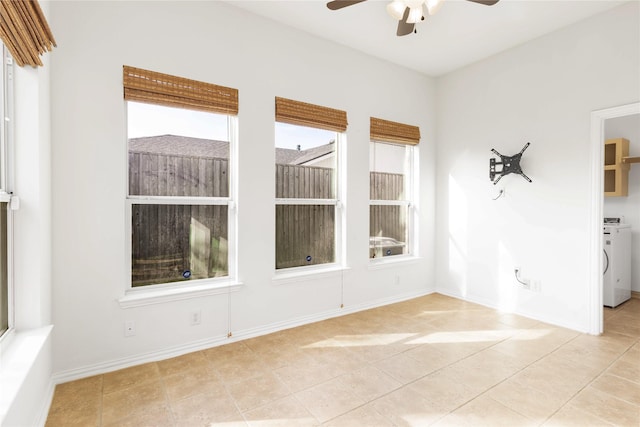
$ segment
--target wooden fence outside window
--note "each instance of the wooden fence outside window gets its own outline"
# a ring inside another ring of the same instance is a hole
[[[193,279],[228,275],[227,252],[227,239],[228,227],[227,206],[155,205],[134,204],[132,208],[132,286],[181,280],[183,272],[189,270]],[[229,171],[228,159],[171,155],[141,152],[129,152],[129,195],[215,197],[229,197],[228,175]],[[335,207],[331,205],[276,205],[276,268],[333,262],[335,257]],[[299,165],[277,164],[276,169],[276,198],[290,198],[335,199],[334,171],[329,168]],[[405,223],[397,206],[374,206],[371,213],[370,235],[390,237],[401,241],[405,239]],[[403,175],[372,172],[370,176],[371,196],[381,200],[397,200],[403,192]]]

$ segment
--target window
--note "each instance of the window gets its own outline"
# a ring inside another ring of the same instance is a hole
[[[343,132],[346,128],[346,113],[340,111],[276,97],[276,131],[275,140],[276,158],[275,187],[276,207],[276,269],[332,264],[341,259],[340,235],[342,213],[340,209],[341,190],[340,157]],[[320,118],[328,116],[329,120],[321,122]]]
[[[234,226],[235,222],[233,165],[237,131],[236,116],[201,107],[195,108],[183,98],[176,102],[166,101],[166,95],[148,102],[148,95],[138,97],[127,93],[127,67],[125,67],[125,98],[127,102],[128,136],[128,204],[131,214],[131,288],[204,279],[228,278],[234,270]],[[135,69],[136,74],[150,73],[152,82],[175,79],[174,92],[185,92],[193,89],[192,81]],[[146,103],[136,102],[143,98]]]
[[[10,55],[2,45],[2,66],[0,66],[0,99],[0,117],[4,118],[0,122],[0,336],[12,327],[12,284],[9,272],[12,247],[10,236],[12,228],[11,224],[12,212],[10,208],[12,181],[12,174],[10,168],[10,161],[13,141],[9,127],[12,103],[12,63]]]
[[[413,173],[415,169],[416,149],[415,145],[419,139],[419,132],[417,128],[372,118],[371,123],[370,166],[370,220],[369,255],[370,259],[394,256],[412,254],[412,222],[415,193]],[[406,133],[410,132],[411,141],[416,142],[408,142],[399,137],[403,134],[394,128],[398,128]]]

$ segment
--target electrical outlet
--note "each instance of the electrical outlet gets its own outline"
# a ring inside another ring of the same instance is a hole
[[[399,275],[395,275],[394,278],[394,283],[396,286],[400,284],[400,277]]]
[[[126,337],[135,336],[136,332],[135,323],[134,321],[125,321],[124,326],[124,336]]]
[[[191,312],[190,317],[190,322],[192,326],[195,325],[199,325],[201,322],[201,310],[199,310]]]
[[[532,291],[537,292],[541,292],[541,281],[539,280],[534,280],[532,284]]]

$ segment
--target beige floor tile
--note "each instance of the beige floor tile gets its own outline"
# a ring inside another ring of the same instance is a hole
[[[394,427],[394,424],[389,420],[380,414],[370,405],[364,406],[349,412],[334,419],[322,424],[323,427],[364,427],[362,426],[371,427]]]
[[[525,342],[515,339],[508,339],[491,347],[492,350],[517,358],[522,364],[527,365],[531,364],[535,362],[553,351],[545,346],[538,345],[534,340]]]
[[[520,367],[511,365],[507,362],[499,363],[503,357],[507,357],[498,352],[486,350],[498,355],[502,355],[492,362],[487,354],[479,353],[460,361],[441,370],[441,372],[456,382],[464,385],[478,395],[498,384],[519,371]]]
[[[101,375],[57,385],[55,391],[49,411],[49,415],[46,423],[48,427],[72,425],[81,426],[97,425],[100,421],[102,402],[102,398],[103,376]]]
[[[292,392],[297,392],[327,381],[339,375],[333,371],[331,366],[322,365],[313,363],[294,364],[289,365],[276,369],[274,372],[287,386]]]
[[[259,376],[232,384],[227,387],[231,395],[234,399],[240,411],[244,412],[283,398],[291,393],[289,389],[277,376],[270,372]]]
[[[80,409],[76,408],[70,408],[66,411],[50,412],[46,421],[45,427],[81,427],[100,426],[100,421],[99,404],[97,407],[92,409],[84,408]]]
[[[214,370],[219,378],[224,382],[228,384],[231,384],[242,381],[262,375],[270,369],[262,362],[259,357],[254,354],[243,354],[220,363],[212,362]]]
[[[456,342],[452,340],[460,338],[451,337],[451,339],[440,342],[435,342],[434,344],[437,350],[447,358],[453,362],[458,361],[495,345],[498,341],[462,341]]]
[[[193,427],[200,426],[209,426],[222,425],[226,426],[237,425],[246,425],[244,419],[237,408],[233,400],[221,385],[217,392],[213,392],[205,394],[199,394],[176,402],[172,402],[171,407],[177,426]]]
[[[438,406],[428,401],[418,394],[406,387],[404,387],[372,402],[371,405],[376,411],[390,421],[396,426],[428,426],[447,414],[448,410],[439,408]]]
[[[366,403],[364,399],[356,395],[348,385],[346,385],[338,379],[334,379],[299,392],[295,396],[318,421],[324,422],[348,412]]]
[[[155,382],[149,382],[113,392],[103,395],[102,424],[106,425],[113,424],[119,421],[132,416],[157,410],[161,410],[168,405],[165,392],[160,380]]]
[[[373,400],[400,387],[402,383],[396,380],[389,375],[377,368],[369,365],[359,370],[351,372],[340,377],[339,380],[357,396],[361,398],[366,402]]]
[[[456,380],[444,371],[438,371],[423,378],[406,387],[408,390],[424,398],[433,406],[445,414],[461,406],[475,398],[478,394],[477,391]]]
[[[575,407],[570,404],[564,406],[543,424],[546,427],[602,427],[611,426],[614,425],[589,413]]]
[[[300,348],[292,347],[281,347],[283,346],[269,347],[265,347],[260,350],[255,351],[255,355],[260,361],[263,366],[271,370],[273,370],[292,364],[299,362],[307,357]]]
[[[601,392],[607,393],[622,400],[640,407],[640,383],[635,383],[620,377],[609,374],[604,374],[594,381],[590,386]]]
[[[433,425],[440,427],[445,426],[521,426],[534,426],[539,425],[518,413],[487,396],[480,396],[443,418]]]
[[[384,359],[375,363],[375,366],[395,379],[403,384],[407,384],[425,376],[439,368],[440,366],[428,359],[421,359],[413,358],[403,353]]]
[[[315,363],[327,366],[331,366],[333,371],[338,375],[347,372],[359,369],[361,367],[367,362],[347,349],[340,347],[315,347],[311,348],[307,347],[301,350],[304,356],[309,359],[309,363]]]
[[[525,389],[530,388],[536,390],[536,392],[544,394],[550,398],[562,402],[566,402],[580,390],[585,385],[574,379],[561,380],[562,376],[562,371],[548,371],[540,367],[528,367],[509,378],[508,380]]]
[[[522,385],[533,388],[539,391],[543,392],[556,399],[565,400],[571,397],[585,386],[592,380],[594,375],[598,372],[579,363],[579,359],[568,360],[561,357],[557,357],[553,354],[531,365],[514,375],[511,379]]]
[[[619,333],[625,335],[636,338],[640,337],[640,325],[637,321],[637,315],[628,314],[624,313],[619,313],[607,321],[607,331],[612,332]]]
[[[494,400],[537,423],[542,423],[562,407],[570,398],[560,399],[541,392],[532,388],[523,386],[514,381],[507,380],[485,393]]]
[[[318,426],[320,423],[311,414],[295,397],[291,395],[253,410],[244,413],[244,416],[249,426],[254,427],[305,427]]]
[[[221,383],[221,381],[210,367],[206,366],[196,366],[195,368],[164,376],[163,381],[167,395],[170,401],[177,401],[197,394],[208,393],[214,390],[217,390]]]
[[[110,393],[121,389],[151,381],[156,381],[160,379],[160,372],[157,364],[155,362],[136,366],[104,374],[104,393]]]
[[[202,352],[198,351],[198,352],[189,353],[184,355],[172,358],[157,362],[161,375],[171,375],[199,367],[203,367],[210,366],[209,362]]]
[[[640,364],[631,357],[623,357],[611,365],[611,367],[607,369],[606,373],[618,376],[637,383],[640,383]]]
[[[359,346],[351,346],[347,348],[364,361],[371,363],[402,353],[412,348],[402,343],[398,343],[393,335],[387,335],[388,341],[383,337],[376,337],[377,341],[368,341],[364,344]]]
[[[577,396],[569,402],[572,406],[582,410],[614,424],[624,426],[636,426],[640,425],[640,407],[619,399],[607,393],[602,392],[590,386],[581,391]]]
[[[423,361],[427,360],[437,369],[447,366],[459,360],[460,359],[456,355],[449,352],[444,353],[438,350],[438,345],[434,344],[422,344],[404,353],[403,354],[417,360]]]
[[[103,392],[103,385],[104,381],[103,374],[65,383],[59,384],[55,387],[55,394],[52,405],[53,406],[57,403],[66,406],[66,402],[70,401],[77,402],[85,400],[95,400],[95,398],[99,398]]]
[[[103,424],[103,427],[141,427],[145,426],[154,427],[173,427],[175,423],[172,412],[168,406],[167,407],[155,408],[151,410],[121,419],[112,424]]]

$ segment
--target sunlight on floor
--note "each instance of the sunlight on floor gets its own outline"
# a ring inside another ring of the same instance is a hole
[[[534,330],[513,329],[509,330],[488,330],[466,331],[444,332],[433,333],[407,342],[407,344],[422,344],[445,343],[457,343],[486,342],[497,341],[506,339],[523,340],[533,340],[538,339],[550,333],[550,330],[544,329]]]
[[[400,342],[419,334],[363,334],[361,335],[339,335],[332,338],[314,343],[303,347],[304,348],[337,347],[375,346],[381,345],[385,345]]]
[[[302,347],[307,348],[348,347],[357,347],[387,345],[395,343],[403,343],[409,345],[444,343],[461,343],[484,342],[498,341],[507,339],[520,340],[534,340],[542,338],[551,333],[551,329],[510,329],[508,330],[479,330],[463,331],[441,332],[432,333],[417,337],[416,336],[420,334],[372,334],[350,335],[338,335],[329,339],[316,342]]]

